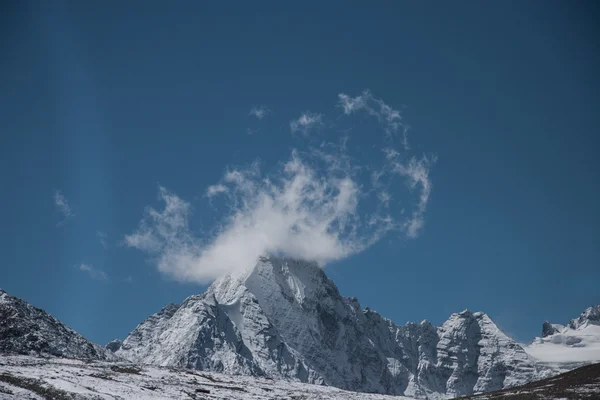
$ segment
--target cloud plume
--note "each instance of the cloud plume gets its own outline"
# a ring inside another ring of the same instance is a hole
[[[206,196],[210,201],[225,205],[227,210],[211,234],[199,238],[189,229],[192,205],[164,187],[158,187],[162,209],[148,207],[137,229],[123,240],[126,245],[143,251],[153,256],[160,271],[180,281],[208,282],[224,274],[251,267],[260,255],[273,254],[318,261],[321,265],[348,257],[364,250],[392,231],[413,238],[418,236],[424,225],[424,217],[432,189],[429,173],[436,157],[428,155],[409,155],[406,147],[394,148],[394,133],[403,131],[399,112],[365,92],[354,98],[341,94],[339,98],[345,117],[362,111],[376,117],[383,131],[381,146],[375,146],[376,163],[371,159],[361,163],[346,145],[351,138],[343,137],[336,141],[294,150],[278,167],[265,172],[257,162],[242,167],[228,168],[218,182],[206,188]],[[322,115],[304,113],[292,126],[292,131],[306,129],[322,122]]]

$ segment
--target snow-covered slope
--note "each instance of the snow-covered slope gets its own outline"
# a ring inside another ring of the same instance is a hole
[[[64,400],[171,400],[275,400],[411,400],[404,398],[344,391],[333,387],[310,385],[282,380],[275,380],[257,377],[224,375],[216,373],[150,366],[140,366],[111,362],[87,362],[55,358],[45,359],[26,356],[0,356],[0,400],[41,400],[45,399]]]
[[[600,362],[600,305],[587,308],[578,318],[572,320],[566,326],[545,322],[542,337],[535,338],[529,345],[525,346],[526,352],[540,363],[554,370],[562,371],[571,369],[579,365],[594,362]]]
[[[141,323],[121,345],[116,354],[135,362],[200,369],[227,373],[289,378],[303,382],[325,384],[350,390],[422,397],[449,397],[499,389],[533,380],[536,375],[534,363],[519,345],[500,331],[486,314],[466,311],[453,315],[438,329],[426,321],[399,326],[367,308],[363,310],[356,299],[342,297],[335,285],[315,263],[271,257],[261,259],[252,270],[216,281],[205,294],[188,298],[179,306],[170,306]]]
[[[116,359],[114,355],[103,348],[89,341],[44,311],[31,305],[24,301],[7,293],[0,289],[0,354],[26,354],[49,355],[72,358],[89,359]]]

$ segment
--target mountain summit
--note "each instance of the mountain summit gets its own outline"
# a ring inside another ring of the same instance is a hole
[[[283,258],[264,257],[249,271],[224,277],[214,282],[204,294],[189,297],[180,305],[169,305],[140,324],[115,351],[117,355],[135,362],[200,369],[227,373],[290,378],[304,382],[330,385],[349,390],[423,397],[441,397],[465,395],[477,392],[496,390],[524,383],[533,379],[536,373],[534,362],[517,343],[502,332],[486,314],[466,311],[452,315],[441,327],[435,327],[426,321],[399,326],[368,308],[363,310],[356,299],[341,296],[336,286],[316,263]]]

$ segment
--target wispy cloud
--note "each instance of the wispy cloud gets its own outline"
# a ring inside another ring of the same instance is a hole
[[[70,218],[74,217],[74,214],[66,198],[60,190],[55,190],[53,197],[54,202],[57,210],[62,216],[62,220],[58,224],[60,225],[67,221]]]
[[[388,157],[392,172],[408,178],[408,184],[411,190],[419,189],[419,196],[416,209],[413,211],[410,219],[404,223],[408,237],[416,238],[424,225],[424,217],[431,191],[432,185],[429,177],[429,173],[432,165],[436,162],[437,158],[435,155],[431,156],[424,155],[419,159],[413,157],[406,163],[401,162],[399,153],[389,153]]]
[[[377,118],[384,128],[387,135],[391,136],[402,132],[402,144],[405,149],[409,149],[407,134],[409,127],[404,123],[400,112],[386,104],[383,100],[376,98],[366,89],[361,95],[355,97],[351,97],[343,93],[338,94],[339,104],[343,109],[345,115],[350,115],[359,111],[364,111]]]
[[[98,280],[103,280],[107,282],[108,278],[105,272],[101,270],[95,268],[91,265],[89,264],[83,263],[79,265],[79,270],[85,272],[92,278]]]
[[[189,225],[192,208],[190,204],[163,187],[159,187],[159,198],[164,205],[159,209],[148,207],[137,229],[123,240],[126,245],[153,255],[160,271],[182,281],[206,282],[230,272],[251,267],[259,256],[266,254],[282,255],[317,261],[323,265],[363,251],[391,231],[401,232],[411,238],[417,237],[424,225],[424,218],[432,187],[429,172],[436,158],[432,156],[407,155],[408,146],[397,149],[393,146],[395,136],[390,133],[398,122],[395,111],[380,100],[375,100],[366,92],[356,98],[342,97],[348,117],[359,109],[367,109],[364,103],[374,101],[369,107],[380,113],[380,118],[392,122],[382,125],[381,146],[375,148],[373,155],[379,161],[375,164],[370,156],[363,162],[356,157],[368,150],[361,146],[357,154],[350,154],[349,137],[339,137],[339,143],[323,143],[319,146],[293,150],[290,156],[276,168],[264,173],[256,162],[245,167],[227,168],[219,182],[206,188],[206,197],[222,200],[228,210],[212,233],[201,238],[195,236]],[[302,131],[322,122],[321,114],[305,114],[291,124],[292,131]],[[365,173],[371,173],[372,179],[365,179]]]
[[[106,233],[101,231],[97,231],[97,237],[102,246],[106,249],[107,247],[108,249],[107,235]]]
[[[310,131],[310,130],[323,125],[323,116],[320,114],[307,111],[302,114],[299,118],[291,121],[290,124],[290,128],[292,133],[301,132],[305,137]]]
[[[253,116],[259,120],[261,120],[269,114],[271,113],[271,110],[267,107],[263,105],[258,105],[260,106],[256,106],[252,107],[248,114],[249,116]]]

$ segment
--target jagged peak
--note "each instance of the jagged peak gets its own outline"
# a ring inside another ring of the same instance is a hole
[[[545,321],[542,326],[542,337],[545,337],[550,336],[556,333],[558,333],[564,328],[562,325],[554,324],[548,321]]]
[[[600,325],[600,305],[595,305],[588,308],[582,312],[578,318],[574,319],[569,322],[569,327],[572,329],[579,329],[584,327],[588,325]]]
[[[469,310],[468,309],[464,309],[464,310],[460,312],[452,313],[446,322],[453,320],[460,319],[473,319],[474,317],[473,313]]]

